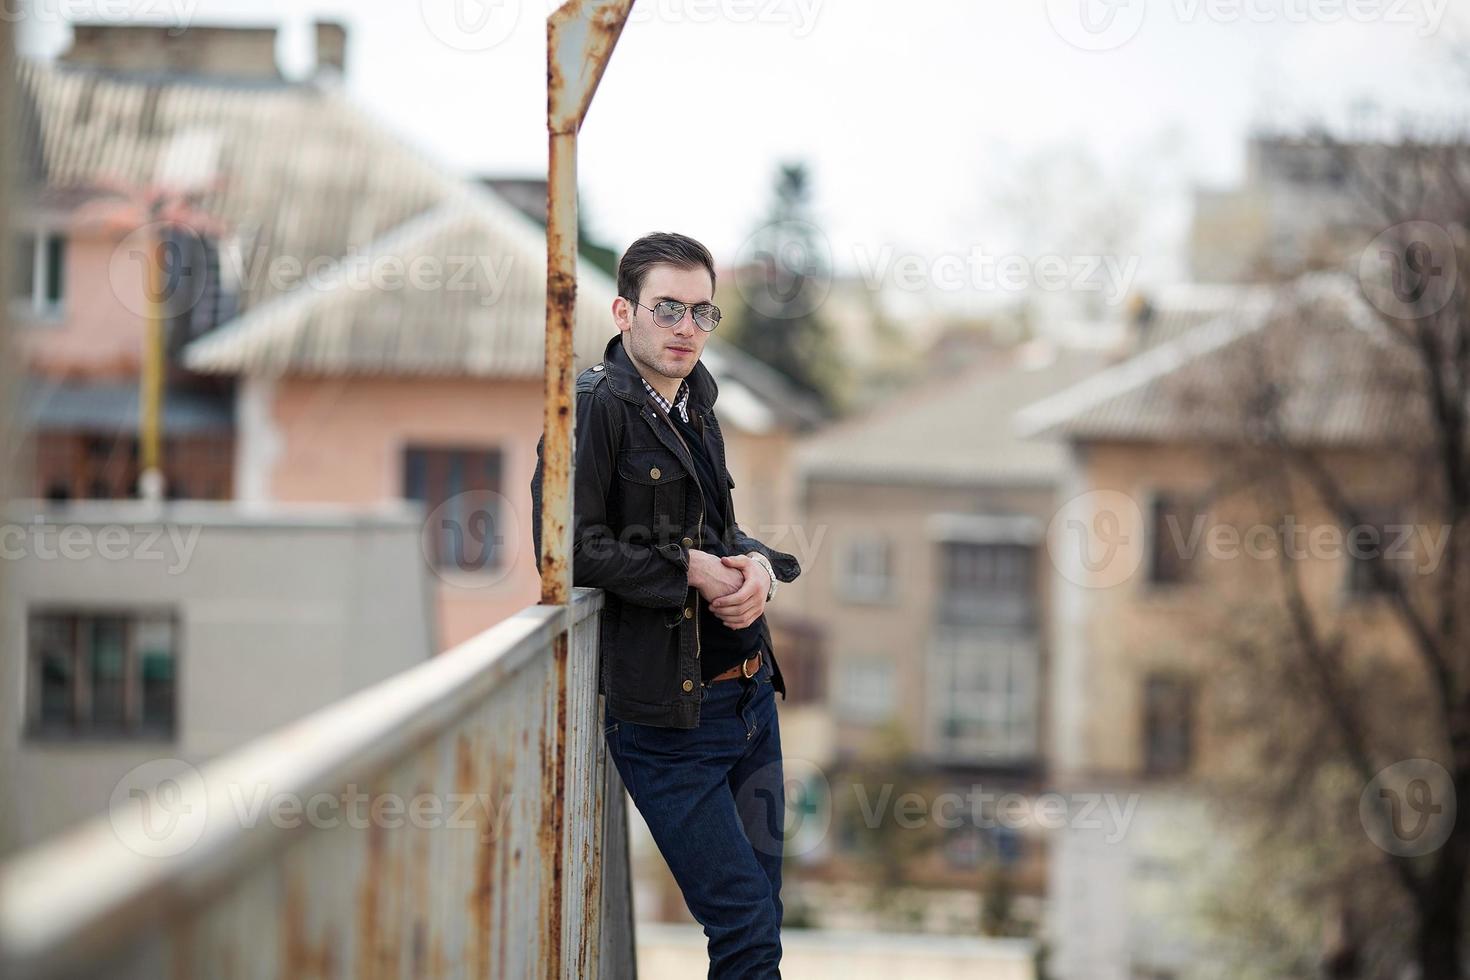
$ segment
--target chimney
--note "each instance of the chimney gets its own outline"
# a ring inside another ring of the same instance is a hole
[[[58,59],[63,63],[125,72],[190,74],[253,80],[281,80],[275,54],[277,32],[275,27],[185,26],[107,23],[74,23],[72,46]]]
[[[1109,360],[1120,361],[1141,352],[1149,346],[1151,339],[1150,335],[1157,316],[1157,311],[1153,302],[1144,292],[1138,291],[1130,295],[1123,310],[1118,332],[1108,354]]]
[[[330,76],[339,79],[344,76],[346,67],[347,29],[341,22],[314,21],[316,56],[316,74],[319,78]]]

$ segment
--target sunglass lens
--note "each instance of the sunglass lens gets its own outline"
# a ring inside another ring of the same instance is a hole
[[[693,315],[696,322],[704,331],[713,331],[719,323],[721,316],[719,309],[710,304],[694,308]]]
[[[684,310],[682,305],[666,300],[656,304],[654,308],[654,319],[659,326],[667,328],[676,325],[682,317]]]

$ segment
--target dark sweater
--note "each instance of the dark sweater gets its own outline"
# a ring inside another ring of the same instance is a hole
[[[704,429],[698,416],[692,410],[689,423],[684,422],[676,409],[668,414],[691,452],[704,502],[703,539],[694,546],[719,558],[731,554],[722,541],[728,520],[724,510],[724,473],[704,436]],[[698,599],[700,615],[699,624],[701,673],[704,682],[744,661],[760,649],[761,617],[743,629],[733,631],[709,610],[707,603],[702,596]]]

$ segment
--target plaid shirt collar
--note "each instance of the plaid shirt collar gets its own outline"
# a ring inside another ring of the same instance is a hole
[[[640,375],[640,379],[648,393],[666,413],[671,413],[676,407],[681,418],[685,423],[689,422],[687,407],[690,393],[690,389],[687,379],[683,380],[672,404],[666,399],[644,379]]]

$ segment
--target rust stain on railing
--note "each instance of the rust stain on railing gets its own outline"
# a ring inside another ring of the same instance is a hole
[[[106,976],[112,978],[220,976],[245,978],[544,977],[598,980],[632,976],[634,962],[623,789],[605,755],[595,677],[600,593],[579,590],[571,609],[535,606],[461,646],[203,767],[180,802],[206,815],[197,844],[165,858],[139,852],[148,838],[140,800],[0,866],[0,975],[22,977]],[[299,801],[363,798],[358,811],[327,808],[328,824],[243,823],[232,799],[251,799],[258,791]],[[418,797],[443,804],[440,821],[410,820]],[[558,730],[566,731],[565,753],[553,751]],[[378,811],[379,801],[399,800],[395,809]]]

